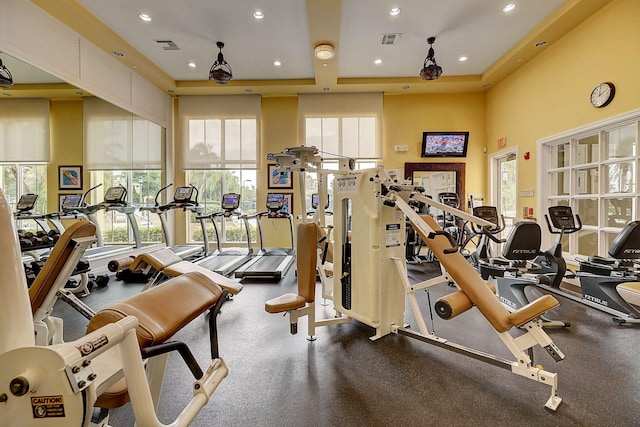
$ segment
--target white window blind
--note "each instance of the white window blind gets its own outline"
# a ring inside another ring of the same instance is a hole
[[[380,159],[382,155],[381,143],[382,137],[382,123],[383,101],[382,93],[365,93],[361,94],[303,94],[299,96],[299,119],[300,141],[305,141],[305,146],[315,146],[323,153],[323,157],[327,159],[346,156],[358,159]]]
[[[45,99],[1,99],[0,104],[0,162],[50,162],[50,101]]]
[[[260,153],[260,128],[261,98],[257,95],[231,95],[227,96],[180,96],[179,101],[179,119],[181,146],[179,165],[181,169],[199,170],[206,169],[258,169]]]
[[[89,170],[150,170],[162,168],[162,161],[163,129],[158,125],[115,106],[98,98],[92,97],[84,99],[84,165]]]

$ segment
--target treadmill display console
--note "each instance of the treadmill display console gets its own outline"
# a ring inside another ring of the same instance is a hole
[[[104,203],[122,203],[126,194],[126,189],[123,187],[110,187],[105,194],[104,199]]]
[[[548,209],[553,226],[558,229],[571,229],[575,228],[575,222],[571,207],[567,206],[553,206]]]
[[[490,206],[483,206],[479,207],[473,207],[473,215],[480,218],[485,220],[491,222],[496,225],[500,225],[499,224],[498,216],[496,207]]]
[[[223,194],[222,207],[222,209],[229,211],[232,211],[238,209],[240,201],[240,194],[234,193]]]
[[[312,193],[312,199],[311,204],[313,209],[315,210],[318,208],[319,204],[319,195],[318,193],[314,193],[313,195]],[[327,195],[327,199],[324,209],[328,209],[330,204],[329,195]]]
[[[194,187],[188,186],[183,186],[185,187],[180,187],[176,188],[174,195],[174,201],[179,203],[192,201],[191,200],[191,198],[193,194]]]
[[[34,207],[38,197],[38,195],[34,194],[25,194],[20,197],[16,209],[20,212],[31,211]]]
[[[271,211],[277,211],[283,208],[284,204],[284,194],[280,193],[268,193],[267,198],[266,207]]]
[[[79,207],[82,200],[82,195],[80,194],[69,194],[64,196],[61,207],[63,210],[66,209],[70,209]]]

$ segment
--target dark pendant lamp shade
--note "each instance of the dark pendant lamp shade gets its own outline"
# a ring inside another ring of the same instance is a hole
[[[3,88],[8,88],[12,87],[14,83],[12,75],[8,69],[3,64],[1,58],[0,60],[0,87]]]
[[[228,63],[224,58],[222,53],[222,49],[224,46],[223,42],[218,41],[216,44],[219,49],[219,52],[216,60],[212,66],[209,73],[209,79],[219,84],[226,84],[230,82],[233,78],[231,67]]]
[[[422,79],[427,80],[437,80],[441,76],[443,71],[441,67],[437,65],[436,60],[434,54],[434,50],[432,46],[435,41],[435,37],[429,37],[427,41],[430,46],[427,56],[424,61],[423,67],[420,71],[420,75]]]

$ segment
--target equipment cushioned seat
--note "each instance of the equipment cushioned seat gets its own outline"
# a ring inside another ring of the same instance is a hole
[[[142,348],[164,342],[195,318],[206,310],[212,307],[222,294],[222,289],[203,274],[196,272],[190,272],[171,279],[161,285],[135,295],[97,313],[90,322],[87,328],[87,334],[107,324],[116,322],[127,316],[135,316],[139,321],[137,332],[138,341]]]

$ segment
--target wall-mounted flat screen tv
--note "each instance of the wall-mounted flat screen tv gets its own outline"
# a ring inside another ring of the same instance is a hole
[[[422,148],[421,153],[421,157],[466,157],[469,136],[469,132],[423,132]]]

